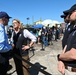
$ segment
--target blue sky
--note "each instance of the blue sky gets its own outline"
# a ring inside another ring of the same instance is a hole
[[[69,9],[72,5],[76,3],[76,0],[1,0],[0,3],[0,11],[5,11],[13,18],[11,19],[10,20],[9,24],[12,24],[12,19],[16,18],[20,20],[23,24],[27,24],[27,19],[25,18],[29,17],[30,19],[29,18],[28,23],[32,24],[32,23],[41,19],[44,20],[48,19],[55,20],[61,22],[63,22],[63,19],[59,17],[61,16],[59,15],[62,15],[64,10],[65,10]]]

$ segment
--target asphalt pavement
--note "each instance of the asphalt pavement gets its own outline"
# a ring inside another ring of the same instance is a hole
[[[57,40],[59,41],[53,41],[53,45],[49,44],[51,45],[48,46],[44,48],[46,49],[42,50],[43,49],[42,44],[35,44],[33,50],[31,49],[29,52],[30,62],[38,67],[46,72],[47,72],[51,75],[60,75],[62,74],[58,71],[57,66],[58,61],[57,60],[57,54],[61,53],[62,49],[61,42],[62,44],[61,40]],[[18,75],[16,73],[14,62],[12,58],[9,60],[10,64],[11,66],[12,64],[12,69],[8,71],[8,74],[14,75]],[[45,75],[45,74],[35,69],[31,66],[30,69],[31,75]]]

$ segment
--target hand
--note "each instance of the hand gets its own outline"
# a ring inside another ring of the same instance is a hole
[[[14,44],[12,44],[12,48],[14,48]]]
[[[27,44],[27,46],[23,45],[22,46],[22,50],[24,50],[24,51],[30,48]]]
[[[60,71],[63,75],[64,74],[65,68],[65,66],[63,62],[62,61],[58,61],[58,67],[59,73]]]

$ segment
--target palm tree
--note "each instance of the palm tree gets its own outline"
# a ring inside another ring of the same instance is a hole
[[[25,18],[27,19],[27,26],[28,24],[29,17]]]

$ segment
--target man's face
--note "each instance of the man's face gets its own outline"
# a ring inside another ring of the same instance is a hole
[[[69,13],[64,20],[66,23],[69,23]]]
[[[70,17],[70,21],[76,21],[76,10],[75,10],[71,13]]]
[[[9,19],[7,18],[3,18],[4,22],[5,27],[7,24],[8,26]]]

